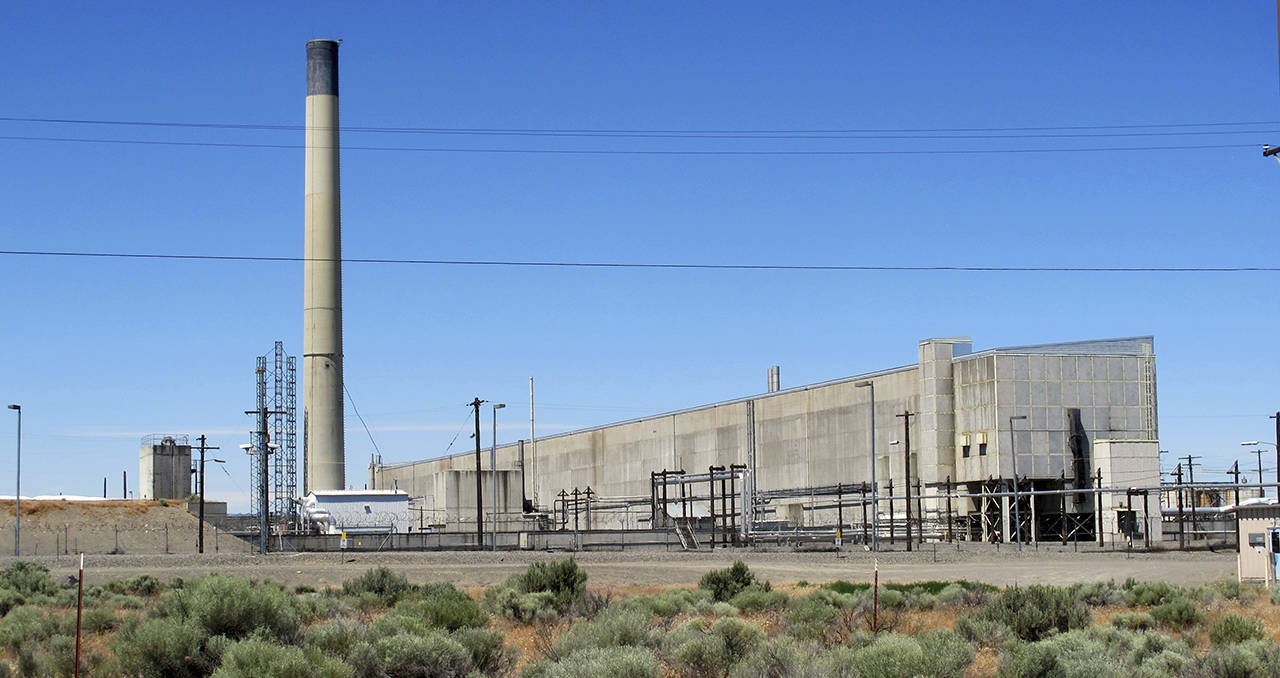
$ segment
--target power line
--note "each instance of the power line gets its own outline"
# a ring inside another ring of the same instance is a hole
[[[340,131],[357,132],[494,135],[602,136],[609,135],[632,136],[749,135],[745,138],[756,138],[760,135],[857,134],[983,133],[1162,129],[1186,129],[1202,127],[1233,127],[1280,124],[1280,121],[1216,121],[1201,123],[1158,123],[1101,125],[1021,126],[892,128],[762,129],[620,129],[590,128],[494,128],[472,127],[410,127],[342,126]],[[66,124],[176,128],[284,131],[302,131],[306,126],[295,124],[215,123],[94,119],[80,119],[0,116],[0,121],[48,124]],[[1205,132],[1192,133],[1242,133],[1238,131]]]
[[[895,265],[737,264],[558,261],[413,259],[371,258],[312,258],[288,256],[178,254],[111,252],[34,251],[0,250],[0,255],[17,256],[167,260],[276,262],[335,262],[358,264],[390,264],[413,265],[573,268],[728,270],[915,272],[1030,272],[1119,273],[1236,273],[1249,272],[1272,273],[1280,272],[1280,266],[1227,266],[1207,267],[1185,266],[1000,266],[966,265]]]
[[[1228,144],[1033,148],[981,149],[862,150],[698,150],[576,149],[488,148],[385,146],[341,145],[342,151],[383,151],[458,154],[652,156],[880,156],[1027,154],[1109,152],[1210,150],[1258,148],[1258,143]],[[0,140],[21,141],[216,148],[245,148],[302,150],[308,148],[305,144],[285,144],[183,141],[5,135]]]

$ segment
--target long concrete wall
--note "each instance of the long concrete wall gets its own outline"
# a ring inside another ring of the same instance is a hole
[[[997,349],[971,355],[967,340],[945,339],[920,342],[918,364],[552,436],[525,445],[525,493],[541,508],[550,508],[558,492],[591,489],[602,499],[649,499],[650,473],[665,470],[705,473],[710,465],[744,464],[751,470],[757,491],[790,490],[871,481],[871,392],[855,384],[866,379],[875,384],[875,447],[878,485],[883,489],[892,478],[900,494],[905,471],[903,412],[911,412],[912,477],[925,483],[974,481],[1011,474],[1012,461],[1007,452],[1010,415],[1025,414],[1029,419],[1016,422],[1019,475],[1056,479],[1068,465],[1066,407],[1082,408],[1088,438],[1155,438],[1154,365],[1150,338]],[[434,477],[443,470],[474,470],[474,457],[467,455],[371,468],[373,487],[406,489],[417,503],[440,507]],[[506,444],[497,450],[499,470],[519,470],[519,444]],[[970,441],[970,457],[960,454],[964,440]],[[465,517],[460,514],[445,516],[448,524]],[[978,440],[985,441],[985,454],[979,454]]]

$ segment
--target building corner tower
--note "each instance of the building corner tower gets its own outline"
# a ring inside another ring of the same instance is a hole
[[[345,475],[340,216],[338,80],[338,41],[312,40],[307,43],[307,84],[305,134],[305,189],[304,336],[303,358],[304,382],[304,492],[345,489]]]

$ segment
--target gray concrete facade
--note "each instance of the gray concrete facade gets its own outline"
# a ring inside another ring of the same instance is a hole
[[[524,479],[525,492],[540,508],[549,509],[557,492],[590,488],[604,500],[649,499],[650,473],[670,469],[704,474],[711,465],[746,464],[757,491],[792,490],[871,481],[871,390],[854,386],[866,379],[874,382],[876,481],[882,492],[891,479],[899,495],[905,475],[903,412],[910,412],[911,476],[922,483],[977,483],[991,477],[1012,477],[1010,416],[1027,416],[1014,424],[1019,477],[1050,480],[1073,474],[1072,443],[1089,455],[1094,439],[1157,440],[1153,337],[1131,338],[1000,348],[974,352],[967,337],[920,341],[915,364],[539,438],[535,446],[526,446],[528,475]],[[474,470],[474,457],[465,454],[437,459],[375,466],[370,471],[375,487],[406,489],[417,505],[439,507],[448,503],[436,498],[438,473]],[[519,471],[518,442],[497,447],[498,469]],[[468,517],[463,513],[443,517],[448,526]],[[596,527],[613,528],[606,518],[597,517]],[[783,510],[782,501],[777,515],[806,515]],[[818,520],[812,510],[802,520]]]

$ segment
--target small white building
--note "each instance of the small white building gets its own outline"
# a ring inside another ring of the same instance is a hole
[[[343,534],[401,533],[409,531],[411,524],[409,513],[409,496],[407,492],[398,490],[327,490],[312,492],[305,497],[302,510],[304,522],[321,534]]]

